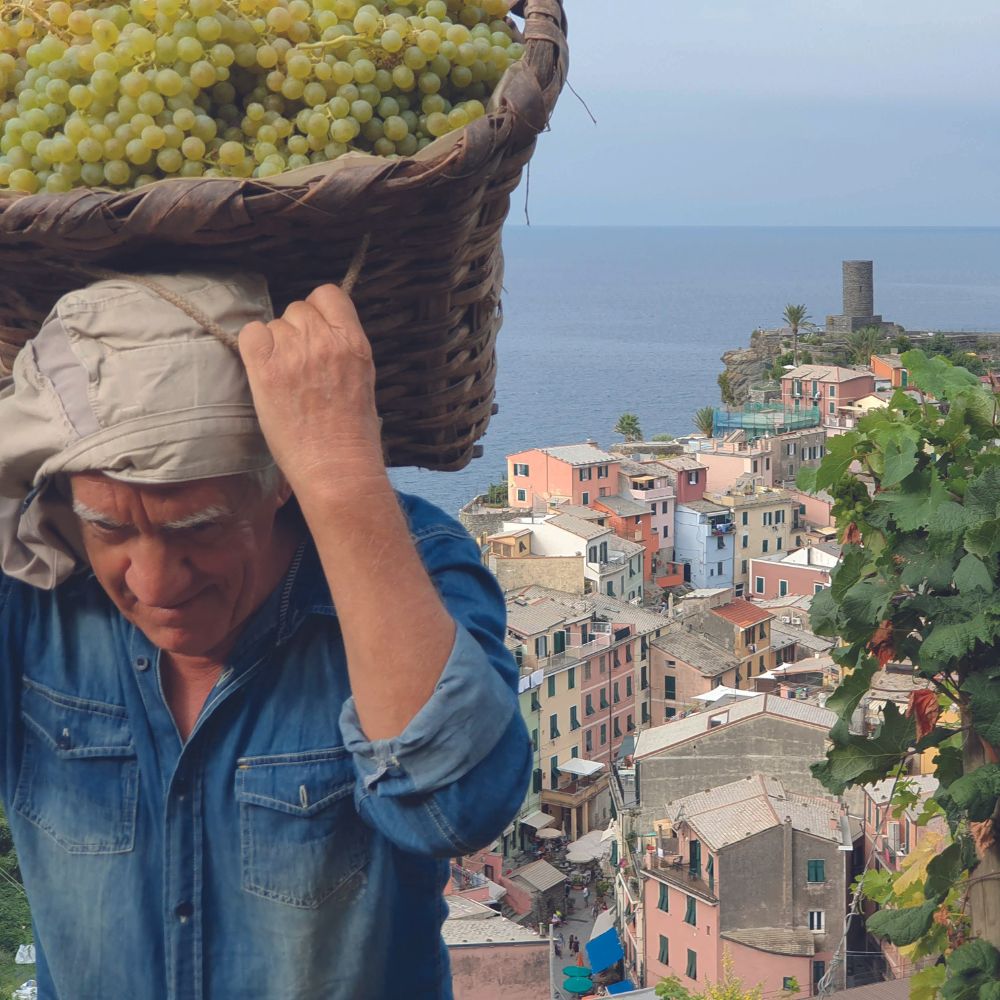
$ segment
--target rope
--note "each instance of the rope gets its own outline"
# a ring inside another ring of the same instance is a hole
[[[144,275],[138,274],[130,274],[111,269],[93,266],[86,269],[96,277],[103,280],[123,280],[145,287],[188,316],[227,347],[238,354],[238,335],[226,330],[181,296]],[[370,243],[370,234],[365,234],[340,284],[340,288],[350,296],[356,285],[365,262]]]

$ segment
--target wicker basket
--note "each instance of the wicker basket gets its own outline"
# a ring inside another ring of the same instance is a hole
[[[373,347],[377,368],[377,394],[388,464],[451,470],[462,468],[482,450],[473,444],[484,434],[494,407],[495,339],[501,323],[500,295],[502,279],[501,227],[538,133],[546,127],[567,73],[566,23],[561,0],[523,0],[525,57],[509,69],[490,101],[488,114],[413,156],[395,161],[360,154],[264,180],[169,179],[127,193],[85,188],[61,195],[0,194],[0,369],[8,370],[18,349],[31,337],[60,295],[91,280],[87,270],[96,266],[123,271],[238,268],[265,273],[278,310],[323,282],[341,279],[366,235],[371,243],[353,296]]]

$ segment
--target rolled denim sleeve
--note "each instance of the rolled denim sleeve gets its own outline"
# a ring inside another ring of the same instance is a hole
[[[468,852],[491,842],[518,811],[530,777],[531,745],[517,702],[517,667],[505,645],[506,611],[503,595],[491,574],[481,564],[477,547],[458,523],[448,519],[414,534],[418,551],[457,628],[453,646],[433,694],[400,735],[389,739],[369,741],[360,724],[352,698],[345,703],[339,720],[345,746],[351,752],[357,775],[356,802],[361,816],[398,845],[415,853],[448,856]]]

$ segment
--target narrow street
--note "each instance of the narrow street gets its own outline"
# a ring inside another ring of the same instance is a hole
[[[585,965],[589,967],[589,961],[586,954],[585,946],[590,937],[595,918],[591,914],[594,897],[593,887],[591,886],[589,900],[584,900],[582,887],[573,889],[570,896],[574,904],[572,910],[565,912],[563,924],[557,929],[557,938],[560,931],[563,940],[561,957],[557,956],[554,962],[555,971],[552,996],[561,1000],[578,1000],[579,994],[570,994],[562,989],[562,984],[567,977],[562,972],[563,968],[577,963],[577,957],[569,952],[569,935],[574,935],[581,940],[580,951]]]

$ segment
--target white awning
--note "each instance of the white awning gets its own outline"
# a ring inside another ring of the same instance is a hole
[[[601,841],[605,842],[609,840],[616,839],[618,834],[617,825],[616,821],[612,820],[609,824],[608,828],[604,831],[601,837]]]
[[[615,909],[611,908],[607,910],[600,912],[594,922],[589,939],[591,941],[615,927]]]
[[[541,811],[536,811],[520,819],[520,823],[531,827],[537,830],[548,826],[554,822],[554,817]]]
[[[557,765],[557,769],[561,772],[581,776],[591,776],[603,770],[605,766],[602,762],[591,761],[580,758],[572,758],[564,763]]]

